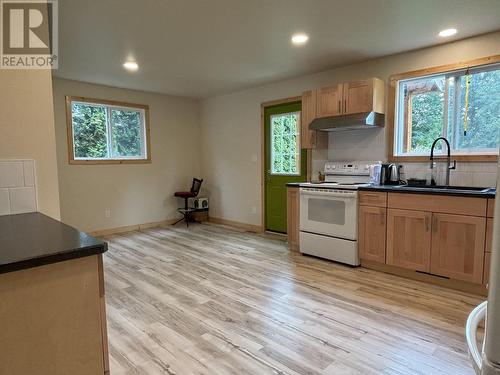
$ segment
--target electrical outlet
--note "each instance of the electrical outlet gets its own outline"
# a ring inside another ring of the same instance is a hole
[[[111,216],[111,210],[109,209],[105,209],[105,218],[110,218]]]
[[[257,212],[257,208],[254,206],[251,207],[251,212],[252,214],[256,214]]]

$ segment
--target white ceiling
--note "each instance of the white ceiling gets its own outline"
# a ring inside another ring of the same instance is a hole
[[[194,97],[207,97],[369,59],[446,42],[500,29],[500,0],[220,0],[59,0],[59,70],[54,73],[59,77],[128,88]],[[310,35],[309,44],[299,48],[290,44],[291,33],[302,31]],[[135,73],[126,72],[121,66],[127,58],[136,59],[141,69]],[[454,37],[444,39],[436,37],[439,30],[455,26],[460,32]]]

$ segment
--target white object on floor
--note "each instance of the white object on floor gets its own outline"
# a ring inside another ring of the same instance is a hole
[[[490,274],[488,300],[484,302],[474,309],[469,316],[466,327],[466,336],[468,348],[474,369],[478,375],[500,375],[500,199],[496,199],[493,230],[493,242]],[[477,332],[478,324],[484,318],[486,318],[485,329],[485,336],[482,349],[479,348],[477,342]],[[497,173],[497,189],[500,181],[500,173]],[[498,172],[500,172],[500,163],[498,167]]]

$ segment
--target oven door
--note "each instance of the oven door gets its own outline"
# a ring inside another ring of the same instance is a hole
[[[326,189],[321,189],[301,188],[300,195],[300,230],[307,232],[351,240],[357,240],[357,192],[349,190],[341,191],[329,191]]]

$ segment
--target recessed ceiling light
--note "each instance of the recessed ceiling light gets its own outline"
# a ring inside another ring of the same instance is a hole
[[[123,64],[123,66],[124,68],[130,71],[137,71],[139,68],[138,64],[134,61],[128,61]]]
[[[308,41],[309,37],[309,36],[303,33],[293,34],[291,40],[293,44],[298,45],[302,45],[306,43]]]
[[[438,35],[441,37],[448,37],[456,34],[457,33],[457,29],[453,28],[448,28],[450,29],[445,29],[441,31],[440,31]]]

